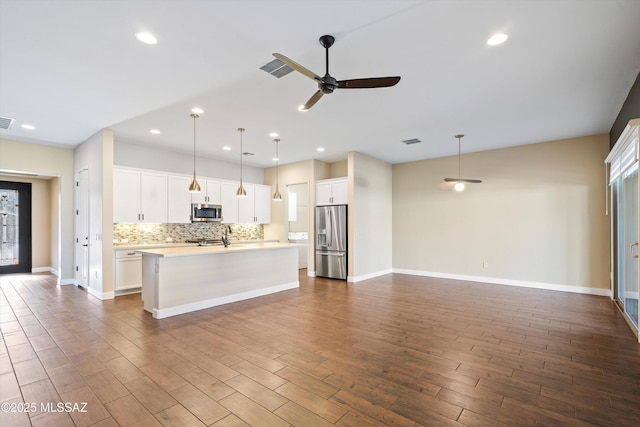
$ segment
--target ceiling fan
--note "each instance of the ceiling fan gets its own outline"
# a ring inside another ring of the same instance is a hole
[[[373,88],[395,86],[400,80],[400,76],[390,77],[382,77],[344,80],[337,80],[329,74],[329,48],[335,43],[335,38],[330,35],[324,35],[319,38],[320,44],[325,48],[326,54],[326,73],[322,78],[308,69],[285,56],[276,52],[272,55],[281,61],[291,68],[316,81],[318,85],[318,91],[302,106],[298,110],[305,111],[309,109],[325,94],[330,94],[336,89],[352,89]]]
[[[459,134],[454,137],[458,139],[458,178],[445,178],[444,181],[447,182],[451,182],[455,183],[454,189],[457,191],[463,191],[465,187],[464,183],[481,183],[482,181],[478,179],[470,179],[460,178],[460,168],[461,144],[460,142],[462,137],[464,137],[464,134]]]

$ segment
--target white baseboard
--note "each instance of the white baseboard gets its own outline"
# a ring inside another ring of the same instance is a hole
[[[89,287],[85,288],[89,294],[101,300],[113,299],[115,296],[114,292],[105,292],[103,293]]]
[[[380,271],[357,276],[348,276],[346,281],[354,283],[366,280],[385,275],[390,274],[395,271],[392,270],[394,269],[386,269]]]
[[[307,270],[307,276],[310,277],[316,277],[316,275],[315,271]]]
[[[547,283],[497,278],[477,276],[464,275],[447,273],[431,272],[419,270],[402,269],[394,268],[393,273],[430,277],[469,281],[492,284],[533,288],[594,295],[612,297],[611,289],[594,288],[579,286],[575,286]]]
[[[70,279],[60,279],[59,277],[58,281],[58,285],[73,285],[78,286],[78,284],[76,280],[72,278]]]
[[[48,273],[52,273],[54,270],[50,267],[35,267],[31,269],[32,274],[33,273],[41,273],[45,272]]]
[[[299,288],[299,281],[288,283],[251,291],[210,299],[163,309],[159,309],[153,308],[152,314],[154,318],[159,319],[191,312],[216,306],[244,300],[266,295],[286,290]]]

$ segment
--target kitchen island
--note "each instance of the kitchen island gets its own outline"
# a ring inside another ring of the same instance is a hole
[[[137,250],[142,256],[142,297],[144,304],[144,309],[152,314],[154,318],[160,319],[232,302],[243,300],[298,287],[298,248],[296,244],[280,243],[260,243],[227,246],[196,246]]]

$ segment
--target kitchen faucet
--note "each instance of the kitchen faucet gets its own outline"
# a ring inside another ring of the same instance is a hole
[[[232,233],[231,227],[227,225],[224,230],[222,238],[222,241],[225,247],[226,247],[230,244],[229,240],[228,235]]]

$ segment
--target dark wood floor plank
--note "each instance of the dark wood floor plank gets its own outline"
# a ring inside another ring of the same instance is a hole
[[[301,425],[376,426],[606,426],[636,426],[640,421],[640,346],[613,303],[606,297],[394,274],[355,284],[306,276],[302,270],[300,288],[157,321],[143,310],[139,293],[102,301],[73,286],[58,287],[54,276],[42,274],[0,276],[0,401],[15,402],[28,398],[50,402],[87,400],[93,410],[87,414],[37,413],[30,418],[32,425],[90,425],[101,427],[152,425],[276,426]],[[1,425],[24,425],[29,415],[0,414]]]

